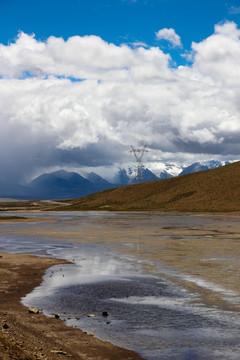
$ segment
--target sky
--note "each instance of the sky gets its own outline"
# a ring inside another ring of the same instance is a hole
[[[129,152],[131,145],[139,149],[146,144],[148,151],[145,160],[149,167],[165,162],[183,164],[212,159],[221,160],[238,160],[240,152],[240,0],[32,0],[0,0],[0,180],[23,182],[38,174],[55,169],[94,170],[109,173],[120,166],[135,161]]]

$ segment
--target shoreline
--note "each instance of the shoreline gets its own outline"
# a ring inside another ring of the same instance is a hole
[[[21,236],[31,236],[50,237],[60,242],[62,241],[79,244],[94,244],[100,241],[104,243],[108,248],[128,256],[133,256],[144,261],[165,265],[184,275],[192,277],[187,280],[181,279],[182,284],[188,288],[202,294],[203,300],[229,308],[240,311],[240,304],[229,304],[221,300],[222,294],[214,291],[208,292],[205,287],[196,285],[202,278],[206,283],[210,283],[229,291],[240,293],[240,285],[238,279],[240,275],[239,267],[240,251],[238,244],[240,238],[239,231],[239,224],[240,212],[222,213],[192,213],[170,212],[177,222],[180,215],[184,217],[184,225],[173,222],[165,225],[165,217],[169,217],[170,213],[144,211],[140,215],[147,215],[139,224],[138,219],[139,212],[115,212],[121,216],[112,218],[108,216],[109,212],[105,211],[101,214],[106,215],[83,224],[80,228],[74,224],[73,228],[65,230],[63,235],[56,225],[56,218],[52,217],[46,218],[30,218],[18,221],[37,224],[33,228],[11,228],[11,225],[18,222],[12,219],[8,219],[6,230],[7,234],[21,234]],[[149,273],[154,273],[155,265],[151,265],[152,269],[148,268]],[[45,223],[51,223],[51,227],[41,225]],[[210,223],[204,219],[211,219]],[[4,227],[1,233],[5,233]],[[211,293],[215,295],[213,299]],[[163,219],[161,224],[158,222]],[[129,248],[128,243],[132,244]]]
[[[21,298],[25,296],[41,283],[46,269],[54,265],[68,263],[67,261],[50,258],[42,258],[29,255],[15,254],[0,252],[0,323],[1,327],[0,336],[0,358],[4,360],[16,359],[51,360],[71,357],[74,360],[86,359],[91,360],[144,360],[137,353],[114,345],[109,342],[100,340],[89,334],[84,333],[82,330],[66,326],[60,319],[50,318],[41,313],[37,314],[29,314],[27,308],[21,304]]]
[[[120,256],[134,257],[141,262],[144,270],[149,274],[159,274],[196,295],[195,302],[218,308],[222,310],[240,312],[239,299],[240,287],[238,279],[240,274],[239,267],[240,250],[239,245],[239,213],[223,214],[211,214],[211,216],[201,213],[184,213],[175,212],[165,218],[164,214],[153,215],[152,212],[144,212],[144,216],[137,216],[134,211],[130,217],[128,212],[113,218],[106,211],[105,216],[87,216],[88,221],[68,218],[63,221],[60,228],[57,221],[52,218],[47,219],[46,225],[37,223],[32,226],[19,226],[10,221],[8,226],[3,226],[0,233],[12,236],[19,234],[23,239],[29,236],[50,239],[75,244],[82,244],[95,245],[100,243],[112,251],[117,251]],[[26,307],[20,304],[20,299],[40,284],[46,269],[53,265],[68,262],[63,260],[34,257],[29,255],[11,255],[7,253],[0,254],[9,259],[0,258],[0,323],[11,325],[6,329],[0,329],[0,360],[7,360],[14,359],[23,360],[58,359],[70,357],[74,359],[97,360],[109,359],[116,360],[134,360],[141,359],[140,355],[97,339],[93,336],[89,335],[78,329],[68,327],[59,319],[45,317],[43,314],[35,315],[29,315]],[[173,269],[173,273],[165,272],[165,267]],[[24,350],[25,356],[21,356],[20,350]],[[13,284],[7,283],[10,278]],[[59,351],[57,355],[51,351]],[[30,355],[28,349],[33,349]]]

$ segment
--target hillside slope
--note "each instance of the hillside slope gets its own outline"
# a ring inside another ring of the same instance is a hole
[[[147,210],[172,211],[240,211],[240,162],[236,162],[222,167],[173,178],[170,179],[132,185],[104,191],[86,196],[84,198],[72,200],[67,210],[138,210],[142,211]]]

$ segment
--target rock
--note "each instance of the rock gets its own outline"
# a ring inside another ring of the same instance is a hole
[[[63,355],[67,355],[67,353],[61,350],[51,350],[51,353]]]
[[[87,316],[91,318],[95,317],[97,315],[93,314],[88,314]]]
[[[39,314],[39,309],[36,307],[29,307],[28,310],[29,313],[32,314]]]
[[[107,321],[106,323],[107,325],[111,323],[111,321]]]
[[[9,327],[7,323],[4,323],[2,326],[3,329],[8,329]]]
[[[102,316],[106,317],[110,315],[109,314],[107,311],[103,311],[102,314]]]

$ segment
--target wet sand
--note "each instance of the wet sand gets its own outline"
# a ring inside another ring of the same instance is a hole
[[[112,360],[139,360],[142,358],[133,352],[114,346],[108,342],[104,342],[97,339],[94,336],[86,334],[80,330],[65,326],[61,320],[53,318],[48,318],[41,314],[29,314],[26,307],[20,304],[20,300],[23,296],[30,292],[41,283],[43,274],[47,268],[53,265],[67,262],[54,259],[34,257],[27,255],[17,255],[4,253],[0,253],[0,360],[39,359],[52,360],[61,358],[103,360],[107,359]]]

